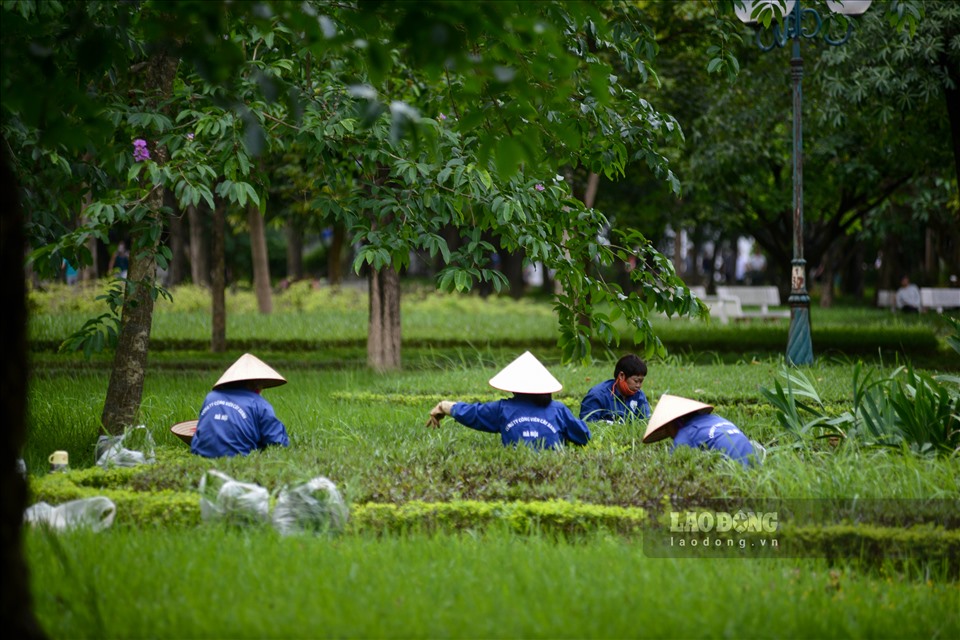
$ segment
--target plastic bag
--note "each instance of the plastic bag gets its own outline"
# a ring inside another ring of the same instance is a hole
[[[750,442],[754,449],[755,454],[757,462],[761,464],[764,462],[767,456],[767,449],[757,441],[752,439],[751,438]]]
[[[283,535],[340,531],[346,523],[349,514],[348,509],[334,483],[325,477],[317,477],[306,483],[288,489],[284,487],[279,494],[273,516],[274,527]]]
[[[92,498],[74,500],[57,506],[52,506],[45,502],[39,502],[26,509],[24,516],[25,522],[35,525],[46,525],[58,530],[64,530],[79,527],[85,527],[95,531],[100,531],[109,527],[113,522],[116,512],[116,505],[107,497],[94,497]]]
[[[105,469],[113,467],[131,467],[155,462],[155,445],[151,434],[143,424],[135,427],[126,429],[123,435],[110,437],[106,436],[99,436],[97,444],[97,465]]]
[[[269,493],[265,488],[256,484],[239,482],[219,471],[209,469],[201,479],[199,486],[201,514],[202,520],[224,520],[236,523],[257,522],[269,522]]]

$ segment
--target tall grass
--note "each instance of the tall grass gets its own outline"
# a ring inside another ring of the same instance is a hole
[[[504,449],[496,436],[470,430],[447,418],[438,431],[424,427],[428,411],[439,399],[486,400],[503,396],[486,383],[498,368],[467,361],[432,371],[413,370],[375,376],[364,370],[281,369],[290,383],[264,392],[289,430],[291,448],[228,461],[198,460],[168,430],[173,423],[195,417],[205,394],[222,370],[152,368],[145,384],[140,420],[152,433],[164,471],[145,469],[143,474],[159,476],[159,487],[192,491],[205,469],[218,464],[242,480],[256,479],[269,488],[323,474],[338,483],[350,501],[401,502],[412,500],[534,500],[560,497],[598,504],[656,507],[664,494],[682,502],[724,495],[781,498],[887,497],[910,498],[960,498],[960,457],[930,460],[899,452],[864,449],[850,442],[834,448],[825,442],[795,451],[757,387],[777,376],[778,364],[688,366],[662,363],[652,365],[644,386],[653,404],[665,392],[704,399],[770,450],[763,467],[748,472],[718,456],[698,451],[669,453],[669,443],[642,445],[644,421],[619,424],[594,423],[591,444],[546,456],[522,449]],[[74,470],[92,466],[107,377],[106,371],[83,371],[38,375],[31,388],[30,436],[23,456],[34,475],[46,474],[48,454],[57,449],[69,450]],[[591,385],[612,375],[610,364],[553,369],[566,388],[556,397],[578,411],[581,396]],[[833,406],[843,407],[852,367],[819,365],[813,368]]]

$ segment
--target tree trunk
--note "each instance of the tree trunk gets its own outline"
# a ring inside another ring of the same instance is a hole
[[[23,260],[25,241],[23,234],[24,218],[18,197],[19,187],[7,153],[9,146],[4,138],[0,143],[0,192],[2,200],[0,231],[0,263],[3,275],[2,297],[6,305],[4,319],[6,346],[3,362],[3,381],[0,385],[0,416],[3,420],[0,468],[0,526],[2,530],[2,564],[0,574],[5,578],[0,603],[6,633],[15,638],[38,639],[47,637],[34,614],[28,567],[23,552],[23,515],[28,503],[27,479],[17,471],[17,462],[26,439],[27,408],[29,369],[27,342],[27,311],[25,279]]]
[[[865,250],[862,242],[853,243],[853,245],[851,253],[853,257],[848,266],[847,271],[848,275],[845,290],[852,294],[855,299],[859,302],[863,300],[865,293]]]
[[[266,237],[264,219],[259,208],[251,202],[247,208],[247,215],[251,246],[253,273],[253,283],[259,310],[261,314],[270,314],[272,310],[272,299]]]
[[[211,275],[212,313],[212,328],[211,351],[215,353],[222,353],[226,351],[226,312],[225,297],[226,277],[225,254],[225,216],[226,202],[218,197],[213,214],[212,237],[212,247],[213,267]]]
[[[286,250],[287,264],[287,271],[286,275],[289,282],[293,282],[303,279],[304,275],[303,264],[303,240],[302,225],[291,220],[288,220],[285,228],[287,244]]]
[[[714,295],[716,291],[716,282],[715,278],[717,253],[720,243],[719,237],[714,241],[710,250],[709,257],[706,256],[708,261],[703,265],[704,269],[704,275],[706,282],[706,290],[709,295]]]
[[[878,289],[896,290],[900,285],[901,267],[898,254],[899,238],[892,233],[888,233],[884,241],[884,246],[882,252],[881,263],[878,278]]]
[[[677,274],[683,273],[684,266],[683,241],[682,228],[678,227],[674,232],[673,261],[674,269]]]
[[[938,275],[938,266],[936,244],[936,239],[934,235],[934,229],[928,225],[925,230],[924,237],[924,257],[923,270],[927,282],[936,284]]]
[[[599,185],[599,175],[592,172],[589,175],[584,195],[583,202],[587,208],[593,208],[594,206]]]
[[[399,370],[401,366],[401,327],[399,274],[393,267],[387,267],[378,271],[371,270],[369,280],[368,366],[377,371]]]
[[[142,236],[134,240],[135,251],[131,251],[129,273],[121,316],[120,331],[101,421],[107,432],[111,434],[122,434],[125,427],[135,426],[141,402],[154,304],[154,300],[151,289],[155,281],[157,269],[155,255],[157,241],[144,243],[146,239]],[[158,213],[162,203],[162,190],[156,189],[148,198],[147,203],[153,213],[154,224],[161,224]]]
[[[151,232],[163,226],[162,212],[164,189],[154,188],[148,195],[145,202],[149,214],[132,236],[132,249],[125,298],[122,310],[118,343],[105,400],[101,423],[109,434],[121,434],[125,427],[134,425],[139,412],[146,369],[154,301],[152,292],[156,279],[156,256],[160,234]],[[160,52],[151,57],[146,67],[143,86],[153,93],[151,100],[155,107],[171,94],[178,61]],[[157,145],[154,156],[155,162],[162,167],[168,154],[164,147]]]
[[[944,95],[951,132],[951,136],[955,165],[955,169],[958,187],[960,187],[960,89],[956,84],[960,78],[960,74],[956,73],[954,65],[950,61],[947,53],[943,50],[939,55],[942,67],[946,70],[954,69],[952,76],[952,86],[944,88]]]
[[[592,208],[595,202],[599,184],[599,175],[591,171],[588,177],[583,196],[581,200],[586,208]],[[593,272],[592,263],[593,256],[581,256],[581,261],[583,265],[583,273],[589,275]],[[577,322],[584,327],[591,327],[590,319],[585,313],[578,313]],[[571,188],[574,183],[572,171],[568,171],[566,177]],[[574,300],[574,305],[579,309],[584,300]],[[558,283],[555,283],[557,293],[562,293]],[[568,235],[564,230],[564,242],[566,242]]]
[[[519,299],[523,297],[525,293],[525,284],[523,276],[523,264],[524,252],[521,250],[513,252],[501,252],[501,271],[508,281],[510,296],[515,299]]]
[[[168,217],[169,231],[169,242],[171,253],[171,258],[168,268],[165,286],[173,286],[181,284],[184,280],[185,274],[187,244],[184,239],[185,228],[182,212],[178,211],[178,205],[172,193],[168,190],[166,197],[168,206],[175,212]]]
[[[342,269],[343,261],[343,250],[345,245],[346,233],[346,229],[342,223],[338,222],[333,225],[333,233],[330,246],[328,252],[328,281],[331,286],[338,286],[342,284],[343,278],[343,273]]]
[[[194,284],[204,286],[210,286],[210,267],[209,256],[205,239],[204,226],[200,210],[195,205],[188,205],[187,211],[190,233],[190,252],[191,278]]]
[[[832,252],[828,252],[821,275],[820,288],[820,308],[830,308],[834,300],[834,281],[836,271]]]
[[[98,256],[99,252],[99,244],[96,237],[91,236],[86,242],[86,246],[91,255],[91,264],[83,267],[80,271],[80,281],[89,282],[96,280],[99,276],[97,265],[99,264]],[[83,210],[92,202],[93,194],[89,191],[84,194],[84,201]],[[81,212],[81,222],[85,217],[82,210]]]

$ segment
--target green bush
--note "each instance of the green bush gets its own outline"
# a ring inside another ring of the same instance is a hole
[[[918,371],[909,366],[899,367],[887,376],[882,376],[872,369],[865,369],[858,363],[853,372],[852,407],[838,415],[828,412],[810,379],[799,369],[783,369],[780,373],[786,384],[775,381],[774,389],[761,388],[761,393],[777,409],[777,418],[784,429],[801,440],[811,437],[851,438],[872,446],[906,447],[917,453],[960,453],[960,378],[945,375],[937,376]]]

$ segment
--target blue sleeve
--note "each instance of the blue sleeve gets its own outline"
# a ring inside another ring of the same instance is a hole
[[[558,411],[560,417],[563,425],[562,433],[564,441],[573,443],[579,445],[586,445],[590,440],[592,436],[588,426],[585,422],[577,418],[564,404],[557,402],[559,406]]]
[[[262,449],[270,445],[289,446],[289,441],[285,426],[277,417],[271,404],[264,399],[258,406],[259,413],[258,426],[260,433],[260,441],[257,446]]]
[[[640,415],[645,419],[649,419],[651,415],[651,409],[647,398],[644,392],[642,390],[638,392],[638,404],[637,409]]]
[[[587,421],[607,420],[609,412],[603,402],[597,387],[590,389],[582,400],[579,415],[580,420]]]
[[[458,402],[453,405],[451,415],[456,421],[465,426],[480,431],[494,433],[500,433],[501,429],[500,408],[500,401],[484,403],[470,403]]]

